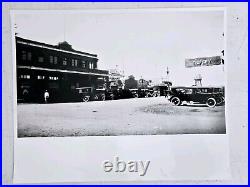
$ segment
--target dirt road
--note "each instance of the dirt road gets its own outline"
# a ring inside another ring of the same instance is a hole
[[[121,135],[147,135],[170,134],[205,134],[214,133],[218,134],[225,133],[225,106],[220,106],[211,108],[200,106],[174,106],[163,97],[156,98],[146,98],[128,99],[108,101],[99,101],[84,103],[71,103],[49,104],[20,104],[17,106],[18,114],[18,137],[33,137],[56,136],[93,136],[106,135],[110,136]]]

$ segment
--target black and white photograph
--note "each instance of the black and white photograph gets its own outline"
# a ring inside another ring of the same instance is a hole
[[[22,12],[15,14],[12,21],[15,47],[16,81],[17,123],[17,138],[40,137],[112,136],[139,135],[215,134],[226,134],[225,103],[226,87],[226,55],[225,40],[226,36],[224,14],[224,10],[187,10],[171,11],[153,10],[147,11],[129,10],[98,11],[40,11]]]

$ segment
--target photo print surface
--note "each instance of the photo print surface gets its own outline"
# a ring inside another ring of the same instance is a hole
[[[224,11],[191,11],[142,11],[128,10],[116,11],[108,11],[56,12],[43,12],[35,11],[27,13],[19,13],[14,15],[13,24],[15,47],[16,80],[17,122],[17,134],[18,138],[37,137],[95,136],[146,135],[197,134],[226,134],[225,111],[225,69],[224,58],[225,42]]]

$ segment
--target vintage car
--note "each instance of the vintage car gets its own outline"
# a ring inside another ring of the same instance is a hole
[[[146,94],[145,97],[156,97],[160,96],[160,91],[158,90],[152,89],[154,88],[150,88],[146,90]]]
[[[139,96],[139,90],[137,89],[129,89],[129,90],[134,98],[138,98]]]
[[[215,107],[216,105],[220,105],[224,103],[224,87],[172,87],[170,91],[168,93],[168,99],[175,105],[181,105],[183,101],[195,103],[205,104],[209,107]]]
[[[103,101],[105,100],[105,89],[96,89],[92,87],[79,87],[81,88],[76,88],[78,94],[79,94],[80,98],[83,102],[94,101],[98,101],[96,100]]]
[[[130,93],[131,91],[132,97],[137,98],[139,98],[146,97],[148,92],[150,91],[147,89],[142,89],[138,88],[140,89],[129,89]]]

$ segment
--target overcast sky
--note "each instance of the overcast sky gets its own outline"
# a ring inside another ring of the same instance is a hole
[[[119,69],[123,69],[126,75],[134,75],[137,79],[141,77],[155,81],[160,81],[162,77],[166,76],[166,70],[168,66],[170,73],[169,78],[176,85],[184,85],[189,86],[194,84],[193,78],[197,74],[201,74],[203,78],[203,85],[224,85],[224,74],[222,66],[218,66],[198,68],[185,69],[185,58],[190,58],[221,55],[221,52],[224,48],[224,39],[223,35],[224,29],[223,11],[185,11],[141,12],[120,12],[105,11],[107,12],[63,13],[42,13],[16,14],[14,22],[17,26],[17,31],[19,36],[29,39],[55,45],[60,42],[65,40],[71,44],[74,49],[97,54],[99,59],[98,66],[99,69],[110,69],[115,68],[117,64]]]

